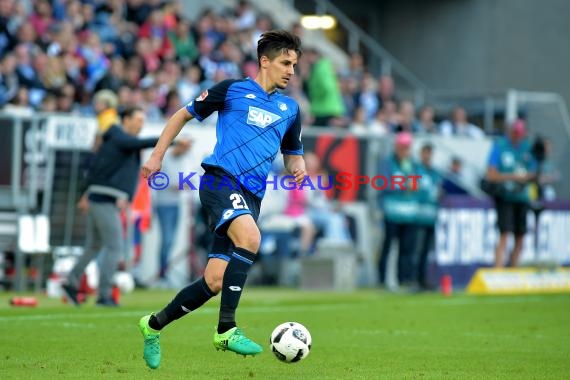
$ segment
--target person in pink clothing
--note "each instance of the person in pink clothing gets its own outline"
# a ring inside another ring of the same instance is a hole
[[[328,187],[327,179],[328,175],[323,169],[319,157],[313,152],[305,152],[305,158],[307,173],[313,186],[304,185],[301,189],[297,188],[292,190],[288,190],[287,203],[284,214],[294,219],[300,229],[301,234],[300,239],[300,249],[299,256],[305,256],[311,252],[318,232],[322,231],[323,237],[329,241],[333,241],[339,243],[349,243],[352,239],[349,231],[346,217],[338,206],[329,200],[326,195],[324,190],[320,189],[317,184],[322,183],[323,186]]]
[[[287,203],[284,214],[294,219],[300,229],[300,247],[299,256],[302,257],[309,254],[316,234],[316,229],[314,225],[311,221],[306,212],[308,200],[307,191],[312,191],[303,189],[296,188],[287,192]]]

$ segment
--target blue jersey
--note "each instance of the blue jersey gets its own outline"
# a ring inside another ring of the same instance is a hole
[[[187,111],[201,122],[215,111],[219,111],[216,129],[217,140],[213,153],[202,161],[202,165],[220,167],[235,177],[238,182],[257,196],[263,198],[265,191],[265,183],[273,161],[279,151],[286,155],[303,155],[299,106],[294,100],[276,91],[269,94],[254,80],[249,78],[241,80],[225,80],[205,91],[201,95],[186,106]]]

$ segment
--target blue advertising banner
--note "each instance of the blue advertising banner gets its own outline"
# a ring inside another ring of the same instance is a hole
[[[436,228],[435,259],[430,269],[430,276],[433,283],[437,285],[442,275],[452,275],[454,286],[462,287],[466,286],[476,269],[480,267],[492,267],[494,262],[494,251],[499,236],[496,214],[492,200],[481,200],[466,196],[444,197],[438,216],[438,223]],[[525,237],[523,252],[521,258],[521,265],[570,265],[570,201],[557,201],[544,204],[545,208],[540,214],[537,225],[535,213],[530,210],[527,216],[528,231]],[[512,238],[506,251],[512,247]]]

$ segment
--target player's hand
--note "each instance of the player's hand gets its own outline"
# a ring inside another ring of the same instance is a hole
[[[162,161],[159,159],[155,158],[151,156],[145,163],[142,167],[141,169],[141,173],[144,178],[147,178],[153,173],[160,171],[162,165]]]
[[[301,185],[306,175],[306,171],[301,169],[295,169],[292,174],[295,178],[295,181],[297,185]]]

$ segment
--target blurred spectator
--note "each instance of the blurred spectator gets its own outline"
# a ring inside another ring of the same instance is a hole
[[[39,111],[44,112],[57,112],[58,110],[58,101],[57,97],[53,94],[51,93],[47,93],[42,100]]]
[[[241,77],[241,70],[239,64],[237,64],[243,60],[243,58],[240,51],[233,43],[226,40],[218,47],[218,52],[220,56],[217,63],[217,69],[223,71],[226,78],[236,79]]]
[[[301,78],[295,75],[291,77],[288,87],[285,91],[285,93],[296,101],[299,105],[301,116],[301,120],[303,125],[312,125],[314,121],[311,112],[311,105],[308,98],[303,91],[302,86]]]
[[[73,113],[75,108],[75,98],[76,92],[74,86],[66,82],[57,92],[57,111],[64,113]]]
[[[389,123],[389,117],[387,113],[387,108],[386,106],[377,111],[375,118],[370,122],[368,126],[368,130],[376,135],[381,136],[386,135],[392,132],[393,128]]]
[[[236,15],[235,26],[238,31],[246,30],[251,29],[255,26],[256,19],[256,15],[254,10],[251,6],[250,2],[246,0],[240,0],[236,9]]]
[[[351,238],[346,216],[340,209],[338,205],[334,205],[328,198],[324,189],[331,185],[328,173],[323,169],[320,158],[313,152],[307,151],[304,155],[307,175],[308,175],[314,188],[308,186],[308,203],[307,214],[318,232],[322,232],[324,238],[330,241],[342,243],[350,242]]]
[[[387,157],[381,164],[381,172],[389,182],[387,188],[380,192],[381,207],[384,219],[384,239],[378,263],[378,277],[380,285],[385,284],[387,263],[393,239],[397,239],[399,248],[397,271],[399,284],[410,283],[413,278],[413,256],[416,245],[416,223],[418,206],[416,192],[410,179],[406,179],[403,189],[399,186],[392,186],[395,176],[412,176],[418,173],[417,166],[411,156],[412,135],[408,132],[402,132],[397,134],[395,138],[394,153]]]
[[[15,47],[15,55],[17,62],[16,69],[16,73],[18,77],[19,84],[23,87],[29,89],[29,101],[32,106],[39,104],[45,93],[44,86],[40,77],[42,67],[37,65],[37,62],[32,55],[31,48],[27,45],[21,44]]]
[[[153,202],[159,222],[161,234],[161,240],[159,259],[159,280],[166,288],[167,284],[167,275],[169,259],[178,225],[180,206],[180,196],[182,192],[178,189],[178,182],[171,180],[167,188],[159,190],[153,190]],[[192,145],[191,141],[187,139],[180,139],[175,146],[167,151],[163,161],[161,171],[165,173],[171,179],[178,177],[178,172],[183,171],[183,157],[188,152]]]
[[[41,36],[45,34],[48,28],[54,21],[52,14],[52,6],[48,0],[35,0],[33,3],[34,10],[33,11],[29,18],[29,21],[33,27],[37,35]]]
[[[167,95],[166,97],[166,101],[165,105],[162,110],[163,116],[164,114],[167,118],[171,116],[181,107],[182,103],[178,94],[175,90],[171,90]]]
[[[119,56],[112,58],[110,65],[110,68],[102,78],[96,83],[95,88],[95,92],[104,89],[108,89],[116,93],[118,93],[120,87],[123,85],[124,81],[123,79],[125,75],[125,62],[123,58]]]
[[[344,116],[345,110],[339,86],[332,62],[328,58],[321,56],[314,48],[307,51],[307,60],[309,60],[311,67],[307,82],[308,97],[311,104],[311,112],[315,118],[314,122],[315,126],[325,127],[334,125],[336,120]]]
[[[343,100],[345,108],[345,117],[352,118],[355,114],[358,104],[358,92],[359,80],[351,77],[339,77],[339,83]]]
[[[464,108],[460,107],[455,107],[452,113],[451,120],[446,120],[441,123],[440,127],[440,131],[441,135],[446,136],[459,136],[480,139],[484,137],[484,132],[477,126],[470,123],[467,118],[467,114]]]
[[[16,33],[18,26],[21,21],[18,18],[14,17],[16,10],[15,0],[5,0],[0,2],[0,55],[4,56],[5,52],[12,49],[15,44],[16,38]]]
[[[284,213],[288,217],[292,218],[296,226],[300,232],[300,243],[298,255],[300,257],[304,257],[308,255],[312,252],[313,244],[316,233],[316,227],[310,219],[306,212],[309,202],[308,193],[310,190],[301,189],[297,187],[287,191],[287,201]]]
[[[397,106],[395,102],[390,100],[386,100],[383,104],[381,109],[383,121],[384,119],[387,124],[387,129],[389,133],[394,133],[396,129],[399,124],[400,119],[399,115],[397,111]]]
[[[463,164],[461,159],[458,157],[453,157],[448,171],[445,175],[442,185],[443,192],[447,195],[467,195],[468,193],[461,185],[463,178],[462,168]]]
[[[380,108],[388,101],[397,102],[395,95],[395,87],[393,78],[389,75],[383,75],[379,78],[378,85],[378,89],[377,93],[378,101],[378,107]]]
[[[508,135],[495,141],[488,160],[486,179],[496,185],[493,196],[497,213],[497,218],[500,237],[495,252],[495,267],[504,267],[504,252],[506,248],[509,234],[514,234],[514,247],[509,259],[509,266],[514,267],[518,266],[519,258],[523,248],[524,236],[527,230],[527,215],[530,203],[530,189],[529,184],[535,176],[536,164],[531,155],[530,145],[526,137],[526,129],[524,121],[518,119],[509,128]]]
[[[118,103],[118,99],[115,93],[109,90],[101,90],[94,95],[93,102],[94,110],[97,116],[99,134],[103,134],[113,125],[118,123],[119,117],[117,109]]]
[[[183,77],[179,79],[177,86],[177,90],[180,98],[183,102],[187,102],[197,97],[201,90],[200,83],[201,71],[198,66],[193,65],[187,68],[184,72]]]
[[[360,84],[360,91],[356,95],[356,107],[363,107],[364,112],[365,121],[368,122],[373,119],[380,108],[380,104],[379,99],[376,92],[376,82],[372,75],[366,72],[362,78]]]
[[[33,115],[34,109],[31,105],[29,99],[29,92],[27,88],[22,87],[17,90],[16,95],[12,98],[10,102],[3,106],[3,111],[7,112],[13,115],[25,116],[29,116]]]
[[[439,200],[441,193],[441,178],[438,172],[434,169],[432,164],[433,148],[431,144],[427,143],[422,146],[420,153],[421,161],[418,166],[418,174],[422,176],[419,182],[418,193],[418,207],[417,222],[418,226],[417,237],[417,249],[419,253],[419,257],[417,271],[417,281],[419,288],[425,290],[429,289],[433,286],[427,282],[428,259],[430,253],[434,251],[435,247],[435,228],[439,206]]]
[[[181,17],[175,29],[168,32],[168,37],[173,47],[177,59],[183,67],[188,67],[198,56],[198,50],[195,42],[190,32],[191,23],[186,19]]]
[[[90,91],[94,89],[96,84],[105,74],[109,66],[109,61],[104,53],[100,38],[97,34],[90,30],[86,35],[85,39],[79,48],[79,55],[84,62],[84,68],[86,77],[84,86]]]
[[[256,53],[257,43],[260,37],[264,32],[274,29],[273,21],[271,19],[267,14],[258,14],[257,17],[255,27],[251,33],[251,37],[250,42],[252,51]]]
[[[439,133],[437,125],[434,119],[435,115],[434,110],[431,106],[427,106],[422,107],[419,113],[419,120],[417,120],[415,129],[417,133],[422,134],[437,134]]]
[[[329,201],[323,189],[329,187],[329,179],[327,174],[322,168],[320,160],[314,152],[305,152],[306,172],[311,181],[312,186],[308,183],[288,192],[288,201],[284,213],[294,219],[301,231],[300,256],[305,256],[311,252],[315,246],[315,238],[318,233],[330,242],[345,243],[350,242],[351,238],[347,223],[347,217]]]
[[[416,132],[415,127],[416,127],[415,122],[415,111],[413,103],[410,101],[401,101],[398,114],[398,124],[395,129],[395,133],[402,132],[407,132],[412,133]]]
[[[6,55],[1,58],[0,63],[0,107],[2,107],[9,102],[16,96],[19,86],[18,77],[15,72],[16,66],[16,58],[12,55]]]
[[[365,74],[365,68],[363,56],[359,52],[354,52],[350,54],[348,67],[343,71],[341,73],[341,79],[353,79],[359,83]]]
[[[538,162],[537,173],[540,173],[538,185],[539,187],[539,192],[538,196],[539,200],[550,201],[554,201],[556,198],[556,192],[553,185],[560,180],[560,174],[552,160],[552,143],[550,139],[542,138],[544,146],[544,159]]]
[[[367,123],[365,115],[365,111],[363,107],[358,107],[355,111],[350,128],[351,132],[358,134],[365,134],[369,129],[370,123]]]
[[[147,76],[141,81],[140,86],[141,90],[142,98],[140,103],[138,103],[144,111],[146,116],[149,121],[161,121],[163,117],[160,109],[156,102],[157,100],[157,88],[152,77]]]

